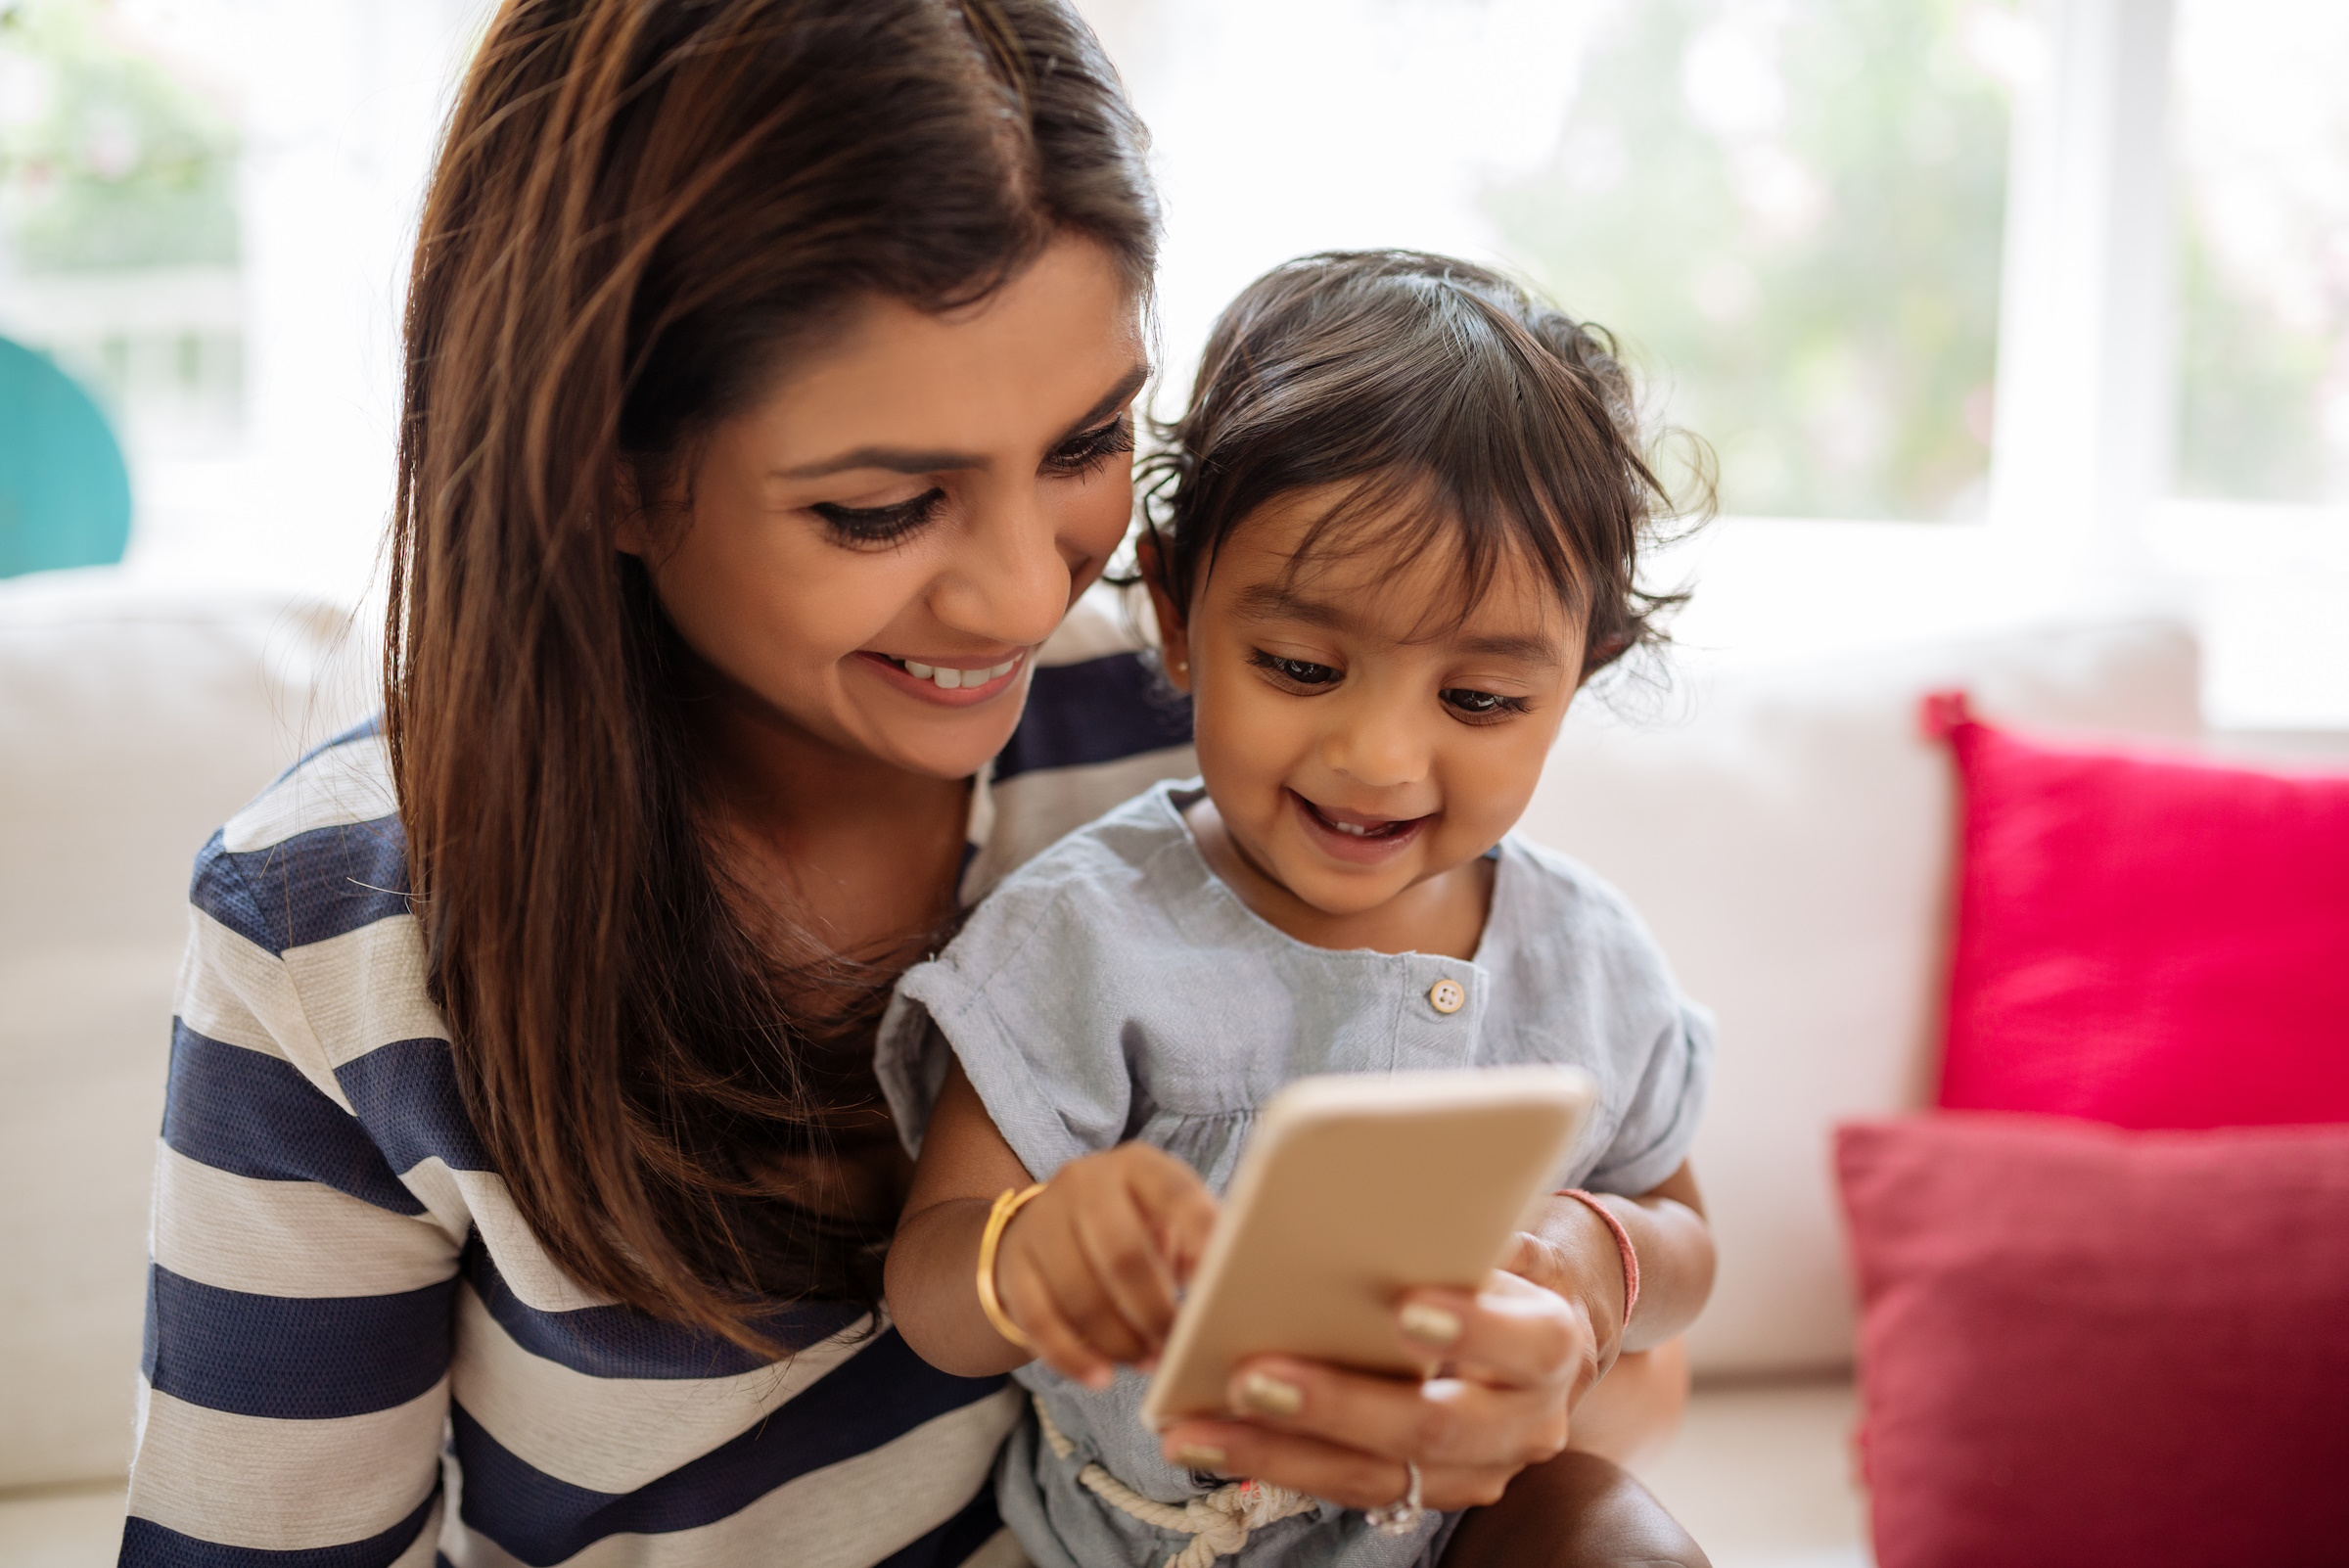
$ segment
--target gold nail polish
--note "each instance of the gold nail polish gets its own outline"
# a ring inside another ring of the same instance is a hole
[[[1296,1415],[1303,1407],[1303,1390],[1297,1386],[1265,1373],[1252,1371],[1244,1375],[1241,1384],[1242,1403],[1259,1413],[1284,1417]]]
[[[1177,1448],[1174,1457],[1176,1463],[1188,1469],[1201,1470],[1216,1470],[1225,1462],[1227,1457],[1225,1451],[1218,1447],[1201,1444],[1185,1444]]]
[[[1454,1313],[1429,1304],[1414,1302],[1404,1306],[1399,1314],[1399,1325],[1404,1333],[1410,1337],[1435,1346],[1450,1346],[1459,1338],[1463,1326],[1460,1317]]]

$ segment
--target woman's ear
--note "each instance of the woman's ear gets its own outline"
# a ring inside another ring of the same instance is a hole
[[[615,462],[613,490],[618,508],[611,531],[612,546],[621,552],[643,558],[651,552],[652,533],[644,507],[636,466],[623,457]]]
[[[1167,586],[1164,557],[1156,530],[1145,526],[1137,541],[1137,564],[1151,600],[1160,634],[1162,662],[1167,678],[1180,691],[1188,695],[1192,688],[1187,628],[1181,609],[1176,606]]]

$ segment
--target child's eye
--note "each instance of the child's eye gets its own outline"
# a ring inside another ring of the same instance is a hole
[[[905,501],[882,507],[854,508],[829,503],[817,503],[807,508],[826,521],[841,541],[855,545],[877,545],[891,543],[916,530],[930,521],[945,492],[936,487]]]
[[[1472,719],[1496,719],[1510,714],[1521,714],[1528,711],[1529,706],[1525,699],[1463,688],[1448,688],[1439,693],[1441,700],[1464,717]]]
[[[1252,653],[1251,662],[1286,682],[1302,687],[1314,688],[1325,686],[1337,680],[1341,674],[1335,668],[1310,662],[1280,657],[1258,650]]]
[[[1134,446],[1133,428],[1130,415],[1122,415],[1108,423],[1070,438],[1045,456],[1044,468],[1047,472],[1064,476],[1086,474],[1116,455],[1132,451]]]

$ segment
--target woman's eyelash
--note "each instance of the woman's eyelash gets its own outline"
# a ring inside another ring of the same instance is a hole
[[[1133,426],[1129,415],[1122,415],[1109,423],[1071,438],[1047,456],[1044,467],[1057,474],[1074,475],[1088,473],[1112,457],[1134,450]]]
[[[830,503],[816,503],[808,509],[823,519],[843,537],[857,544],[891,543],[927,524],[945,495],[943,490],[935,487],[905,501],[882,507],[855,508]]]
[[[1463,717],[1472,720],[1496,719],[1504,715],[1521,714],[1531,711],[1527,699],[1463,688],[1447,688],[1439,694],[1442,700]]]
[[[1280,657],[1261,650],[1253,650],[1250,657],[1251,663],[1296,685],[1313,687],[1328,685],[1339,678],[1339,672],[1334,668],[1311,662]]]

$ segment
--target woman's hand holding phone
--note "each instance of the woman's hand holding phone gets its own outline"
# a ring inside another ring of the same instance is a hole
[[[1000,1304],[1048,1365],[1090,1388],[1107,1387],[1120,1364],[1151,1367],[1174,1320],[1178,1290],[1196,1267],[1220,1206],[1190,1166],[1145,1143],[1130,1143],[1070,1162],[1055,1173],[1046,1188],[1021,1209],[1003,1231],[996,1251],[994,1284]]]
[[[1405,1459],[1421,1465],[1424,1502],[1431,1508],[1451,1509],[1494,1501],[1520,1468],[1554,1455],[1565,1445],[1574,1397],[1595,1376],[1596,1339],[1587,1314],[1554,1292],[1511,1272],[1497,1271],[1481,1291],[1410,1291],[1397,1307],[1397,1343],[1444,1364],[1442,1375],[1422,1383],[1384,1377],[1290,1357],[1259,1357],[1236,1368],[1229,1393],[1235,1418],[1182,1420],[1161,1434],[1169,1461],[1227,1475],[1257,1477],[1359,1509],[1393,1501],[1407,1483]]]

